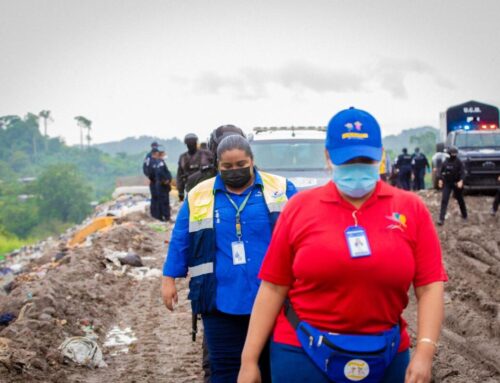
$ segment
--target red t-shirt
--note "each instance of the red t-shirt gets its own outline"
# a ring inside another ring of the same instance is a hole
[[[359,210],[343,199],[333,183],[300,193],[290,200],[279,218],[267,253],[264,259],[259,276],[263,280],[279,285],[290,286],[288,297],[299,318],[319,329],[336,333],[367,334],[377,333],[389,329],[400,322],[402,339],[399,351],[407,349],[410,343],[406,323],[401,316],[409,300],[408,291],[412,283],[416,287],[448,279],[442,264],[440,244],[429,211],[417,195],[390,186],[380,180],[373,194]],[[365,257],[351,258],[344,231],[354,224],[353,211],[360,226],[365,229],[372,255]],[[300,346],[294,330],[281,310],[274,327],[274,341],[282,343]]]

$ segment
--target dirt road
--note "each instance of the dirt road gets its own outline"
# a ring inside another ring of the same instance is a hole
[[[91,246],[72,250],[59,262],[50,267],[43,277],[18,282],[17,287],[8,295],[0,297],[1,310],[18,313],[26,305],[24,318],[0,330],[0,338],[10,339],[7,350],[0,348],[0,382],[118,382],[122,383],[143,382],[201,382],[201,351],[200,336],[194,344],[190,335],[191,321],[186,282],[181,283],[177,311],[168,314],[160,301],[158,277],[138,279],[129,274],[131,269],[120,269],[106,260],[106,255],[113,251],[131,251],[139,254],[150,271],[161,269],[166,248],[164,241],[171,227],[157,228],[144,216],[135,215],[123,220],[109,230],[96,235]],[[500,217],[488,216],[492,198],[480,197],[466,197],[471,217],[464,223],[459,216],[455,201],[450,202],[449,216],[444,227],[438,229],[442,243],[445,263],[450,279],[446,286],[446,315],[440,349],[434,365],[434,382],[459,383],[500,383]],[[56,348],[68,337],[84,334],[83,328],[90,323],[97,336],[108,367],[96,369],[81,367],[62,360]],[[426,191],[421,194],[435,217],[437,213],[439,195],[431,191]],[[128,334],[130,344],[109,345],[110,333],[112,329]],[[414,299],[403,316],[410,322],[410,332],[414,337],[416,313]],[[55,250],[47,249],[47,258],[38,260],[37,267],[50,260]]]

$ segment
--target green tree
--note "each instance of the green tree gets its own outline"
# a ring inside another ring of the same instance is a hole
[[[90,213],[91,189],[79,174],[77,168],[73,165],[51,165],[41,174],[37,182],[37,191],[41,220],[48,220],[56,219],[62,222],[80,222],[83,218]]]
[[[50,110],[43,110],[39,112],[38,117],[43,119],[44,130],[44,134],[45,140],[44,139],[45,146],[45,150],[47,153],[48,149],[48,144],[49,142],[48,137],[48,133],[47,129],[48,121],[53,121]]]
[[[75,119],[77,122],[77,124],[80,128],[80,143],[82,150],[83,148],[83,142],[84,140],[83,138],[84,134],[82,130],[87,129],[87,133],[86,138],[88,145],[89,148],[90,146],[91,138],[90,133],[92,122],[92,121],[82,116],[76,116]]]
[[[11,200],[6,203],[0,204],[1,208],[0,217],[0,223],[8,232],[12,233],[21,238],[25,238],[29,236],[32,229],[37,226],[39,219],[36,201],[33,199],[23,202],[16,200]]]
[[[435,148],[437,140],[436,134],[432,131],[428,131],[422,134],[410,137],[410,144],[420,148],[422,153],[429,155],[433,154],[435,152]]]

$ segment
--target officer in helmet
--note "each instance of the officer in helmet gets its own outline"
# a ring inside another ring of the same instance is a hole
[[[455,198],[456,198],[460,208],[461,214],[463,219],[467,219],[467,211],[463,195],[463,190],[465,173],[463,164],[458,157],[458,149],[453,146],[448,149],[449,156],[443,163],[440,170],[438,185],[442,190],[442,196],[440,214],[437,224],[443,226],[445,218],[448,204],[451,193],[453,192]]]
[[[214,161],[212,153],[205,149],[198,149],[198,138],[194,133],[189,133],[184,137],[184,142],[188,150],[179,157],[176,182],[179,195],[179,200],[183,201],[185,196],[185,192],[187,192],[203,180],[211,177],[205,177],[204,174],[206,171],[214,166]]]
[[[412,155],[408,153],[407,148],[403,148],[401,153],[398,157],[395,165],[398,176],[399,187],[405,190],[410,190],[411,185],[412,165]]]

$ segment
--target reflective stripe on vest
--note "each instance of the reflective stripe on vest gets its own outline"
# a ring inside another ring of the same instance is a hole
[[[191,277],[196,277],[207,274],[213,273],[213,262],[209,262],[194,266],[189,268],[189,273]]]
[[[213,229],[213,222],[215,199],[214,189],[215,181],[214,177],[199,184],[188,193],[188,199],[190,212],[189,219],[189,232],[191,233],[206,229]],[[278,213],[282,211],[288,199],[286,193],[287,183],[286,178],[279,176],[259,171],[260,176],[263,182],[263,194],[268,209],[270,213]]]
[[[213,219],[215,198],[214,197],[214,191],[215,177],[204,181],[199,184],[188,193],[188,199],[190,212],[189,213],[189,231],[190,233],[199,231],[205,229],[209,229],[213,228]]]

